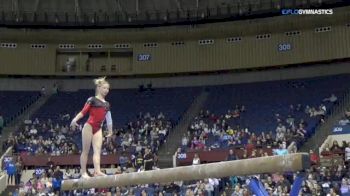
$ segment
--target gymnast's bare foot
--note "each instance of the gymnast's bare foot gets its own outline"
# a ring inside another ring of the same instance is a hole
[[[86,172],[82,174],[81,177],[81,178],[86,179],[90,178],[90,177]]]
[[[99,172],[95,172],[94,175],[94,177],[101,176],[106,176],[106,174],[100,171]]]

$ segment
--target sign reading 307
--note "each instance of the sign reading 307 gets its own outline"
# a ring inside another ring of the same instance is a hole
[[[151,59],[151,55],[149,54],[138,54],[137,57],[137,61],[150,61]]]

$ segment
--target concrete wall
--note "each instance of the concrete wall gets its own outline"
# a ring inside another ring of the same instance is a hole
[[[334,64],[313,65],[296,68],[288,68],[275,70],[259,71],[252,71],[248,72],[224,74],[210,75],[186,76],[151,78],[132,78],[110,79],[109,80],[113,89],[138,88],[138,84],[146,84],[151,82],[155,88],[166,87],[178,87],[195,86],[216,85],[240,83],[244,83],[266,81],[290,79],[313,77],[350,73],[350,63],[332,63]],[[0,90],[39,90],[43,86],[50,88],[54,83],[58,83],[62,90],[69,91],[74,91],[78,89],[92,89],[94,86],[91,79],[30,79],[26,78],[22,79],[6,78],[0,78]]]
[[[208,24],[181,26],[149,28],[78,30],[42,29],[0,29],[0,43],[15,43],[17,47],[9,47],[0,45],[0,75],[64,75],[68,76],[83,75],[135,75],[194,72],[244,69],[266,67],[276,67],[281,65],[321,61],[321,60],[350,58],[350,32],[349,17],[350,7],[336,8],[333,15],[284,16]],[[77,70],[69,73],[62,71],[62,67],[69,57],[75,57]],[[91,69],[87,73],[86,66],[88,52],[90,56]],[[140,54],[150,55],[150,59],[145,61],[138,58]],[[279,50],[281,44],[290,45],[291,49]],[[74,48],[61,48],[62,44],[74,45]],[[201,40],[210,40],[209,44],[200,44]],[[114,47],[121,44],[128,44],[126,48]],[[104,54],[98,58],[92,58],[93,54],[97,55]],[[118,66],[116,70],[112,71],[111,66]],[[44,47],[32,47],[33,43]],[[102,66],[107,68],[102,70]]]

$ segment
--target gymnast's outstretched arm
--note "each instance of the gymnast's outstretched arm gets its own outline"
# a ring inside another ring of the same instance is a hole
[[[89,98],[85,105],[84,106],[84,107],[73,119],[70,125],[70,126],[74,128],[74,127],[78,127],[79,126],[77,122],[86,115],[89,111],[91,107],[91,104],[92,100],[93,99]]]
[[[111,137],[113,133],[112,130],[113,132],[113,123],[111,113],[109,110],[106,114],[106,122],[108,131],[108,135],[105,137]]]

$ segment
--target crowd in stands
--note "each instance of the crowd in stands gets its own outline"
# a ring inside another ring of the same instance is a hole
[[[320,162],[320,156],[316,153],[310,150],[310,155],[312,167],[301,173],[267,174],[259,175],[255,175],[264,186],[269,195],[278,196],[289,195],[293,183],[297,176],[303,175],[305,179],[301,189],[302,195],[311,196],[317,195],[321,196],[325,195],[329,196],[346,195],[350,195],[350,185],[349,154],[346,154],[346,150],[350,150],[350,146],[339,146],[345,151],[336,151],[342,157],[339,162],[329,165],[322,166]],[[175,182],[167,184],[157,184],[141,185],[124,188],[117,187],[106,189],[99,189],[77,190],[61,193],[61,195],[162,195],[221,195],[244,196],[252,195],[246,182],[251,177],[243,176],[233,176],[220,179],[212,178],[188,182]],[[65,168],[63,169],[50,163],[47,167],[35,170],[31,179],[26,182],[19,182],[15,180],[19,187],[16,191],[20,195],[53,195],[59,192],[61,179],[76,179],[80,177],[80,173],[79,168]],[[147,166],[136,161],[123,166],[119,165],[112,166],[111,168],[103,171],[108,174],[118,174],[132,172],[143,172]],[[21,167],[20,160],[15,163],[14,171],[10,168],[14,166],[7,165],[8,173],[13,174],[20,174],[16,169]],[[233,150],[230,150],[226,160],[236,160],[241,158],[235,155]],[[200,164],[200,158],[198,155],[193,158],[193,164]],[[335,141],[332,149],[338,149],[339,145]],[[153,165],[151,169],[156,170],[160,168]],[[9,183],[13,179],[10,174]]]
[[[289,105],[290,114],[283,116],[279,114],[274,114],[276,127],[274,130],[268,130],[260,132],[253,130],[251,130],[240,123],[241,118],[245,118],[241,115],[246,112],[246,108],[244,105],[240,106],[237,105],[233,110],[229,110],[224,114],[216,114],[212,113],[208,110],[202,110],[190,125],[188,133],[183,136],[181,143],[183,148],[189,148],[197,150],[220,148],[238,147],[242,147],[251,145],[259,147],[265,146],[273,148],[279,148],[282,144],[285,148],[293,142],[301,143],[307,138],[308,134],[307,130],[308,124],[306,120],[297,117],[300,112],[308,115],[313,118],[317,118],[321,122],[323,122],[327,111],[326,107],[323,103],[316,107],[311,107],[307,105],[303,106],[299,103],[297,106]]]
[[[246,113],[253,112],[250,105],[237,105],[223,113],[216,113],[209,110],[202,110],[193,121],[181,141],[181,149],[197,151],[219,148],[243,148],[243,154],[238,156],[230,149],[226,161],[259,157],[270,156],[261,149],[265,147],[272,148],[274,153],[278,155],[292,153],[286,149],[293,143],[303,143],[310,135],[310,123],[310,119],[319,123],[323,123],[332,105],[337,103],[338,99],[336,95],[332,94],[328,97],[321,100],[319,104],[284,104],[285,109],[289,114],[270,111],[266,111],[266,115],[272,116],[273,128],[264,130],[255,130],[249,127],[249,123],[254,123],[254,119],[244,120]],[[173,124],[162,112],[154,115],[146,112],[136,116],[135,120],[131,121],[124,126],[116,128],[112,137],[103,141],[102,154],[119,154],[119,164],[109,166],[104,172],[111,175],[132,172],[140,172],[159,169],[157,153],[160,146],[167,140],[167,136],[172,129]],[[348,140],[339,144],[335,141],[332,146],[328,146],[320,155],[316,152],[310,150],[311,168],[301,173],[293,173],[256,175],[270,195],[277,196],[288,195],[294,181],[298,175],[304,175],[305,179],[301,191],[303,195],[332,195],[350,194],[350,144]],[[68,114],[61,114],[60,122],[68,122],[64,124],[58,124],[49,119],[45,120],[37,119],[30,121],[15,134],[11,135],[3,145],[3,149],[13,145],[15,152],[36,155],[50,154],[50,156],[80,154],[81,137],[80,128],[74,130],[67,126],[72,115]],[[241,196],[252,195],[246,183],[250,176],[233,176],[220,179],[212,178],[187,182],[175,182],[167,184],[152,184],[121,188],[78,190],[61,193],[63,195],[119,195],[192,195],[209,196],[224,195]],[[26,182],[15,180],[15,184],[20,185],[17,192],[35,195],[53,195],[59,191],[60,182],[64,179],[75,179],[80,178],[80,172],[78,167],[70,168],[61,168],[50,161],[45,168],[36,168],[32,178]],[[10,180],[23,168],[20,159],[15,163],[5,165]],[[338,155],[336,164],[323,165],[321,158]],[[339,123],[348,125],[350,121],[350,109]],[[193,165],[201,164],[201,156],[197,153],[192,161]]]
[[[212,179],[208,179],[187,183],[181,182],[177,182],[165,184],[158,184],[142,185],[134,186],[126,188],[121,188],[117,187],[105,189],[97,189],[77,190],[71,191],[61,192],[61,195],[106,195],[110,194],[117,195],[177,195],[203,195],[208,192],[211,195],[218,195],[221,184],[219,179]],[[58,182],[62,179],[75,179],[80,178],[79,169],[68,169],[61,171],[55,168],[54,170],[45,170],[42,172],[37,171],[33,173],[33,177],[27,182],[20,185],[18,191],[19,195],[24,193],[28,195],[53,195],[59,192],[59,186]],[[116,172],[110,173],[105,170],[106,174],[108,175],[121,173],[120,167],[116,168]]]
[[[13,145],[15,149],[15,152],[24,152],[37,155],[44,154],[51,154],[52,156],[72,154],[76,154],[80,153],[80,131],[81,127],[75,130],[71,129],[68,125],[63,125],[55,124],[49,119],[46,121],[41,121],[36,119],[31,121],[14,135],[10,136],[8,140],[3,144],[3,149]],[[149,147],[153,152],[157,152],[160,145],[166,141],[166,137],[172,128],[171,122],[161,113],[153,117],[150,113],[141,114],[137,116],[135,121],[130,122],[126,125],[115,130],[113,136],[108,140],[104,140],[102,150],[103,155],[121,152],[129,152],[137,156],[145,147]],[[62,115],[63,118],[67,118],[67,123],[69,120],[69,116]]]
[[[299,176],[303,176],[304,180],[300,191],[301,195],[310,196],[327,196],[350,195],[350,151],[350,143],[343,141],[341,146],[335,141],[331,147],[331,152],[325,153],[323,152],[319,155],[318,153],[311,150],[310,153],[311,168],[301,172],[295,173],[290,173],[278,174],[280,173],[271,174],[255,175],[264,186],[269,195],[276,196],[288,196],[295,180]],[[232,177],[222,179],[226,191],[221,194],[226,196],[228,192],[233,196],[237,196],[252,195],[247,184],[247,180],[251,177],[243,176],[230,176]],[[241,158],[235,155],[233,150],[230,150],[226,160],[236,160]],[[329,163],[321,163],[320,159],[329,156],[333,156],[337,154],[338,159],[331,158]],[[195,156],[194,163],[199,161],[201,157]],[[266,155],[257,155],[260,156],[268,156]]]
[[[134,121],[127,123],[125,126],[116,128],[112,137],[103,141],[102,155],[113,154],[119,153],[119,165],[115,167],[117,173],[126,172],[131,172],[156,169],[157,161],[157,153],[158,149],[162,143],[166,142],[166,137],[172,129],[172,125],[162,112],[154,116],[147,112],[138,114]],[[50,119],[44,121],[37,119],[25,122],[28,123],[19,131],[15,134],[11,134],[7,141],[3,143],[3,149],[7,149],[10,145],[14,147],[14,152],[18,153],[34,155],[43,155],[48,154],[52,156],[76,154],[80,153],[80,141],[75,139],[81,135],[80,131],[82,127],[74,130],[66,125],[61,125],[53,123]],[[40,175],[36,174],[30,181],[25,183],[19,191],[30,192],[41,195],[46,195],[43,193],[52,193],[54,182],[62,180],[63,176],[59,178],[53,178],[55,170],[53,167],[54,163],[50,164]],[[68,168],[65,173],[65,178],[80,178],[79,169],[74,169],[73,174]],[[60,115],[68,122],[70,121],[70,115]],[[77,192],[73,195],[79,195]],[[8,171],[11,173],[11,169]]]

